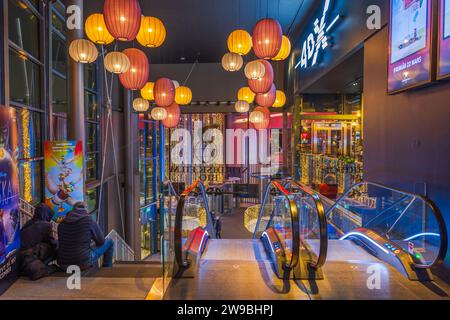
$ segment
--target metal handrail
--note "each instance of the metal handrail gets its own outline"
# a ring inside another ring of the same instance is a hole
[[[330,207],[326,214],[327,217],[339,204],[343,200],[352,192],[352,190],[360,186],[367,185],[371,185],[405,195],[413,197],[413,201],[420,199],[424,204],[430,208],[437,221],[439,226],[440,238],[440,243],[439,252],[437,256],[433,262],[428,265],[418,264],[414,264],[415,267],[421,269],[428,269],[436,265],[442,264],[444,260],[447,251],[448,243],[448,236],[445,221],[440,210],[434,202],[425,195],[417,194],[406,191],[379,183],[370,181],[364,181],[356,184],[351,187],[336,201],[334,205]],[[397,219],[396,224],[399,220],[401,219]]]
[[[300,257],[300,244],[299,225],[299,221],[298,210],[295,201],[290,197],[291,195],[278,181],[272,180],[268,183],[266,189],[256,224],[254,233],[252,238],[256,239],[258,230],[264,213],[264,209],[267,202],[270,191],[274,188],[280,191],[285,197],[289,204],[290,215],[291,219],[292,237],[292,251],[291,260],[287,263],[285,263],[285,267],[292,269],[298,265]],[[275,210],[273,210],[270,219],[266,228],[272,220],[273,216]]]
[[[175,252],[175,259],[179,267],[187,267],[190,263],[183,258],[182,241],[182,236],[183,218],[184,206],[186,198],[197,189],[200,189],[201,194],[205,205],[205,209],[207,214],[207,230],[210,235],[214,238],[216,237],[215,232],[213,227],[212,229],[212,216],[208,205],[208,201],[203,182],[201,180],[197,180],[191,185],[180,195],[177,206],[175,220],[174,238]]]
[[[328,248],[328,231],[327,224],[328,226],[327,218],[324,207],[322,201],[319,196],[315,193],[309,190],[304,186],[293,180],[289,180],[285,186],[287,188],[292,185],[302,190],[302,191],[313,199],[316,207],[317,216],[319,223],[320,241],[320,245],[319,254],[316,262],[309,263],[311,268],[317,269],[321,268],[325,263],[327,258]],[[301,219],[299,216],[299,220]]]

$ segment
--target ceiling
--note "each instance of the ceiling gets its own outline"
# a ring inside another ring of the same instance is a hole
[[[269,17],[278,19],[282,26],[284,34],[292,35],[294,28],[303,21],[314,5],[315,0],[162,0],[140,0],[143,15],[159,17],[165,25],[167,32],[167,37],[165,42],[160,48],[146,49],[152,64],[182,63],[193,63],[197,57],[200,63],[220,62],[223,55],[227,50],[226,41],[230,32],[238,28],[243,28],[250,32],[257,21],[262,18]],[[103,1],[84,1],[84,13],[86,17],[92,13],[103,11]],[[121,43],[119,49],[134,46],[140,46],[137,42]]]

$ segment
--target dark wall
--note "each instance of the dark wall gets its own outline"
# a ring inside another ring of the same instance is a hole
[[[384,29],[368,40],[365,45],[364,84],[364,165],[365,179],[384,183],[412,191],[422,193],[426,190],[427,195],[439,206],[445,218],[448,230],[450,223],[450,129],[449,123],[450,117],[450,83],[436,83],[426,88],[418,89],[392,96],[386,95],[388,50],[388,29]],[[450,258],[447,253],[446,265],[450,267]]]

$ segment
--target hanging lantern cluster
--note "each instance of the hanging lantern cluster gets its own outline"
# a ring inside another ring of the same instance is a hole
[[[122,52],[129,58],[130,62],[130,67],[128,71],[119,75],[119,79],[122,85],[126,88],[130,90],[138,90],[142,89],[145,85],[148,79],[149,75],[149,63],[146,54],[142,51],[138,49],[134,48],[128,48]]]
[[[175,102],[179,105],[188,105],[191,103],[192,99],[192,93],[191,89],[185,86],[178,86],[175,90]]]
[[[243,64],[243,60],[242,56],[236,53],[227,53],[223,56],[222,61],[222,65],[225,70],[230,72],[234,72],[238,71],[242,68]]]

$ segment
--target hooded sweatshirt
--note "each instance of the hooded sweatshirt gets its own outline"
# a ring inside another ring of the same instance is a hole
[[[52,236],[52,227],[50,222],[53,216],[53,211],[48,206],[44,205],[38,205],[35,210],[33,218],[26,223],[23,227],[21,231],[21,249],[29,249],[34,247],[38,244],[44,242],[56,246],[56,242]]]

